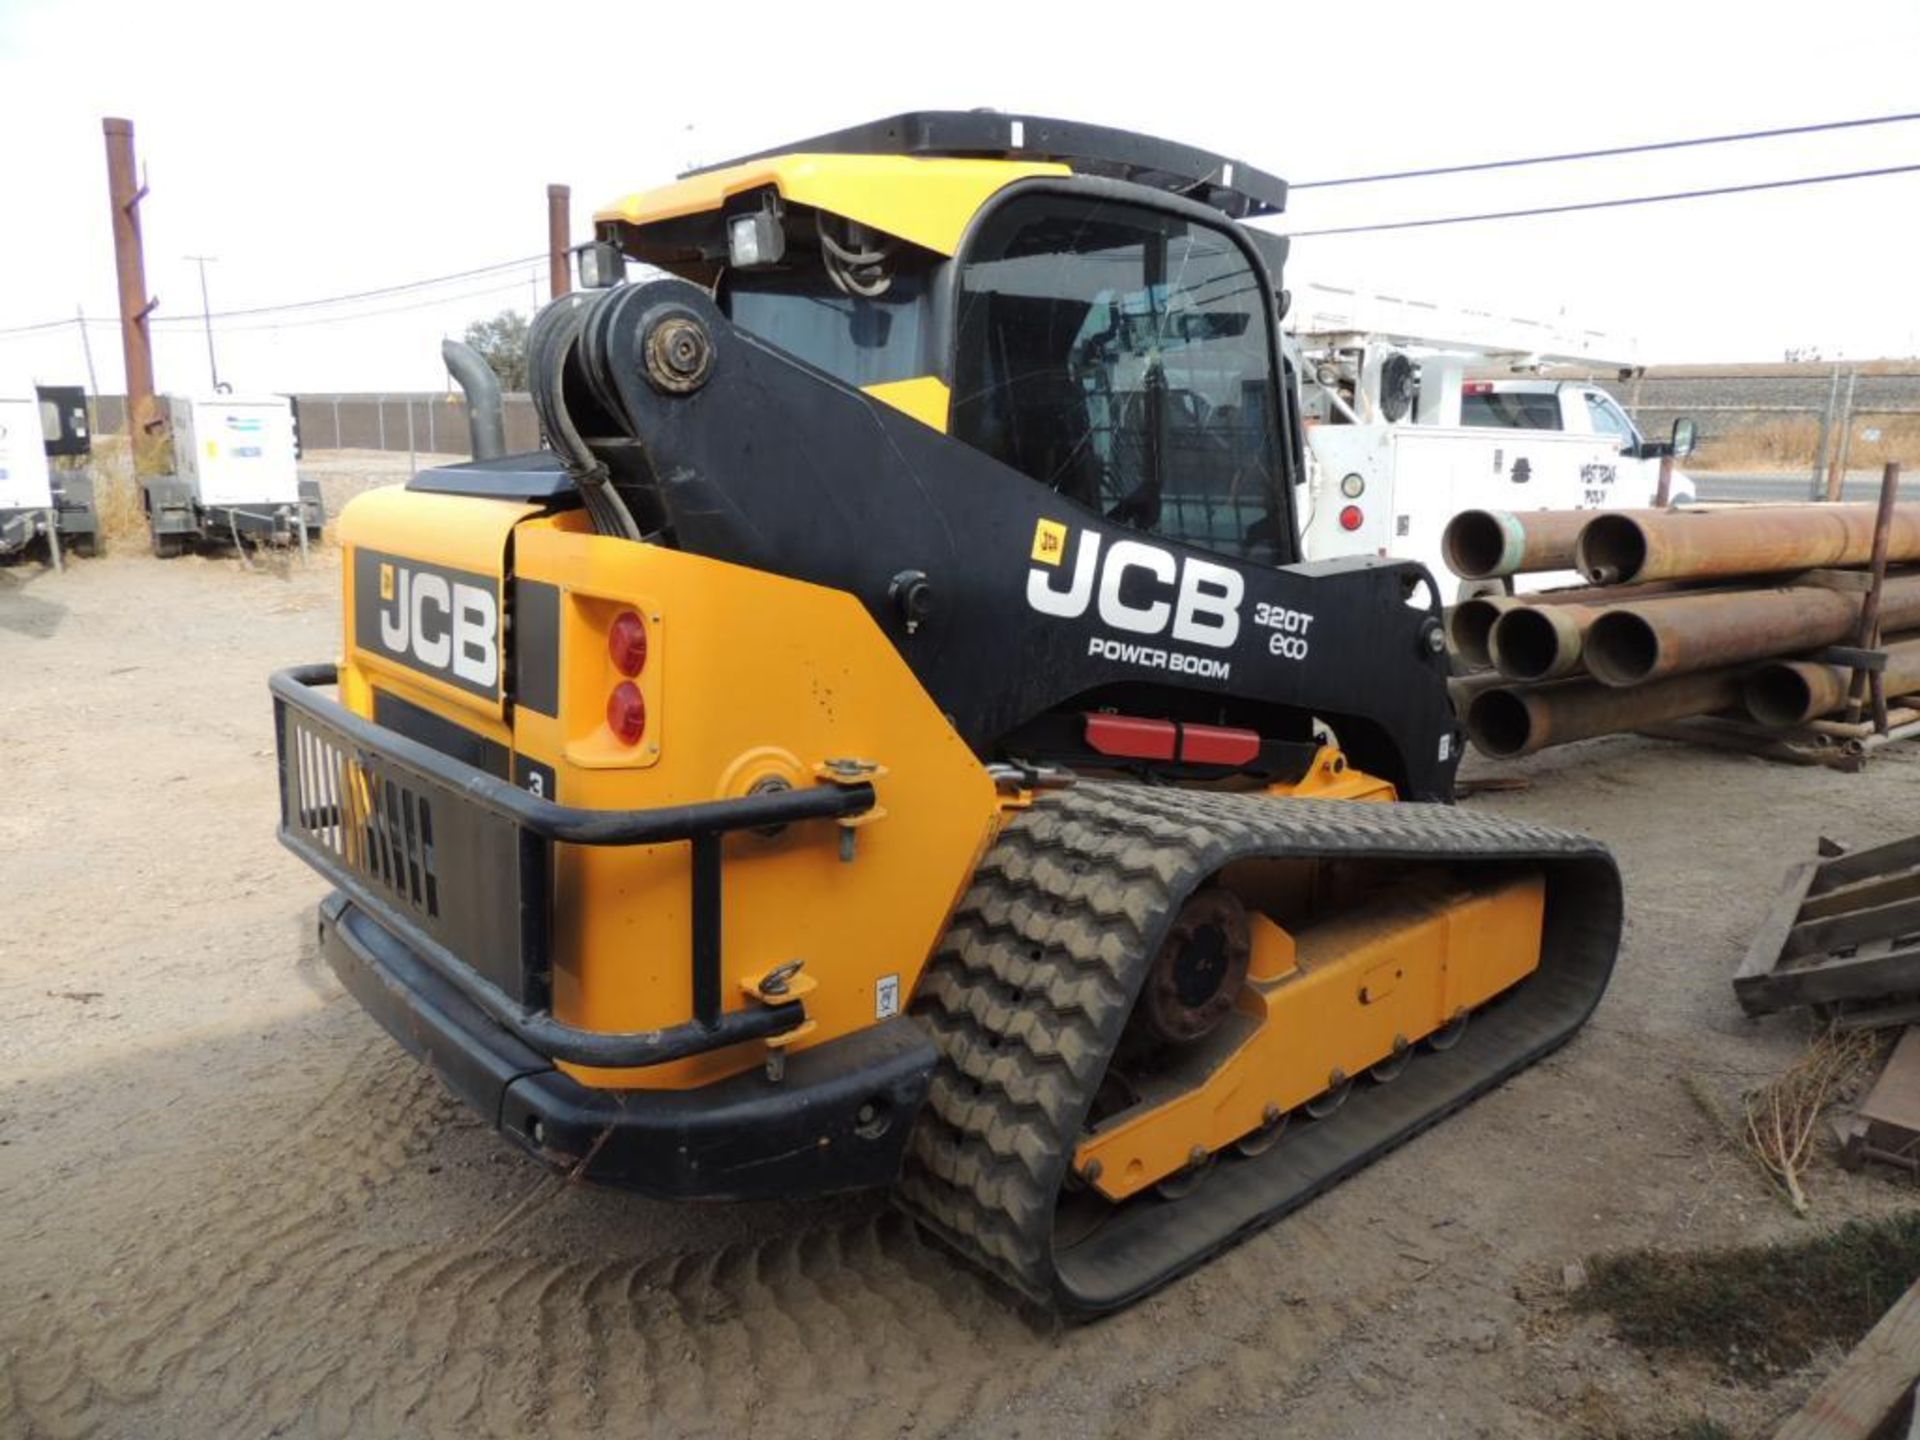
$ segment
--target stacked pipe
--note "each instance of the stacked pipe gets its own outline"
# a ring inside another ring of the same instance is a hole
[[[1803,726],[1859,702],[1852,667],[1821,659],[1825,647],[1858,645],[1866,628],[1885,639],[1882,690],[1887,697],[1920,692],[1920,571],[1896,568],[1920,563],[1920,505],[1890,504],[1898,473],[1889,473],[1889,503],[1875,505],[1812,504],[1677,511],[1462,513],[1446,529],[1442,547],[1449,567],[1470,582],[1574,569],[1590,583],[1578,587],[1467,599],[1448,613],[1448,636],[1463,675],[1454,684],[1472,743],[1485,754],[1516,757],[1552,745],[1708,714],[1727,715],[1775,728]],[[1875,613],[1866,615],[1869,564],[1877,559],[1884,572]],[[1885,508],[1884,555],[1875,557],[1876,512]]]

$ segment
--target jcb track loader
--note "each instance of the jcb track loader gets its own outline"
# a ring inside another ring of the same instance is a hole
[[[1585,837],[1449,808],[1458,748],[1433,584],[1418,565],[1375,559],[1299,564],[1300,424],[1278,330],[1283,242],[1238,222],[1282,208],[1281,181],[1224,156],[1104,128],[984,112],[910,114],[690,174],[602,211],[580,264],[588,289],[547,306],[531,327],[530,377],[549,450],[431,470],[344,511],[345,659],[275,676],[284,840],[336,887],[320,909],[324,953],[358,1000],[507,1137],[568,1175],[674,1198],[789,1196],[885,1184],[932,1233],[1018,1290],[1076,1313],[1120,1307],[1323,1190],[1564,1042],[1598,1002],[1617,951],[1622,897],[1609,853]]]

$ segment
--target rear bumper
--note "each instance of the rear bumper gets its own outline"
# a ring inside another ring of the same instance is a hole
[[[794,1055],[777,1084],[756,1071],[686,1090],[613,1090],[582,1086],[494,1020],[370,915],[336,892],[320,906],[320,948],[345,986],[397,1041],[428,1064],[462,1100],[536,1159],[578,1178],[669,1199],[745,1199],[802,1196],[889,1184],[899,1171],[912,1121],[927,1093],[936,1051],[915,1023],[901,1017]]]

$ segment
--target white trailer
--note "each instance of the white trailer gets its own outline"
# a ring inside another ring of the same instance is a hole
[[[1441,537],[1448,520],[1465,509],[1521,510],[1634,508],[1655,504],[1662,459],[1672,454],[1671,444],[1646,442],[1613,400],[1596,387],[1531,378],[1466,381],[1467,371],[1530,371],[1555,360],[1614,363],[1627,346],[1596,331],[1309,285],[1289,316],[1300,371],[1307,458],[1299,509],[1303,550],[1309,560],[1359,554],[1418,560],[1433,574],[1445,604],[1462,592],[1441,559]],[[1692,482],[1677,473],[1669,475],[1669,502],[1692,500]],[[1529,577],[1531,586],[1574,581],[1570,575]]]
[[[169,557],[205,539],[285,543],[318,538],[325,516],[317,484],[299,478],[292,407],[284,396],[170,395],[167,404],[175,473],[144,482],[144,498],[155,554]]]
[[[0,559],[15,556],[42,542],[56,568],[61,562],[63,548],[90,555],[96,547],[98,527],[91,477],[85,470],[54,465],[52,456],[85,455],[85,421],[82,407],[77,451],[67,433],[68,416],[59,401],[67,392],[0,381]]]

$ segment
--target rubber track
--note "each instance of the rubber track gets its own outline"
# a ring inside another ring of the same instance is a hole
[[[898,1191],[901,1204],[946,1243],[1028,1296],[1089,1314],[1127,1304],[1294,1207],[1562,1043],[1598,1002],[1618,947],[1621,901],[1617,870],[1603,845],[1564,831],[1440,806],[1295,800],[1105,783],[1046,793],[1007,826],[984,860],[917,988],[911,1010],[932,1032],[942,1053]],[[1396,1086],[1358,1089],[1337,1117],[1295,1129],[1260,1160],[1223,1159],[1205,1185],[1186,1201],[1135,1200],[1093,1240],[1057,1257],[1051,1239],[1055,1201],[1092,1100],[1154,953],[1184,898],[1228,861],[1255,856],[1429,862],[1522,861],[1541,865],[1549,881],[1542,968],[1496,1004],[1498,1023],[1475,1022],[1452,1052],[1422,1056]],[[1423,1085],[1434,1098],[1408,1104]]]

